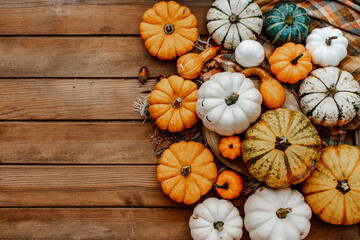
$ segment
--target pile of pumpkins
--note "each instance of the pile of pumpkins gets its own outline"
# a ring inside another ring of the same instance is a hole
[[[198,38],[197,19],[188,8],[173,1],[157,3],[144,13],[140,27],[140,34],[149,53],[162,60],[171,60],[179,56],[177,63],[178,76],[163,78],[156,84],[149,97],[149,114],[160,129],[175,133],[193,127],[200,117],[205,127],[223,136],[219,148],[225,158],[234,159],[241,155],[252,176],[266,184],[249,197],[244,206],[245,214],[244,224],[252,239],[304,239],[310,231],[310,220],[312,212],[328,223],[348,225],[360,222],[360,150],[354,146],[346,145],[331,146],[321,149],[321,140],[313,124],[330,127],[348,124],[355,116],[360,106],[360,86],[350,73],[335,67],[346,57],[348,41],[339,30],[329,27],[313,30],[309,36],[310,20],[304,9],[291,2],[278,4],[266,14],[265,21],[258,5],[251,0],[216,0],[207,13],[207,27],[212,39],[220,46],[208,48],[200,54],[190,52]],[[163,191],[174,201],[187,204],[195,203],[214,186],[221,197],[231,199],[239,196],[243,188],[241,176],[232,171],[225,171],[218,175],[212,152],[199,142],[176,142],[163,152],[157,170],[157,177]],[[238,210],[227,200],[209,198],[196,206],[189,222],[192,238],[197,239],[241,239],[243,223]],[[214,75],[199,88],[192,80],[199,76],[205,62],[214,57],[221,48],[234,50],[236,61],[246,69],[241,73],[220,72]],[[279,82],[293,84],[301,81],[299,99],[302,112],[282,108],[286,98],[284,88]],[[269,59],[270,69],[275,78],[259,67],[265,56],[264,49],[257,39],[262,30],[270,41],[277,47]],[[257,76],[261,79],[260,90],[256,89],[249,76]],[[302,182],[303,195],[288,186]],[[313,63],[323,67],[312,71]],[[262,114],[262,104],[269,110]],[[243,142],[238,136],[245,132]]]

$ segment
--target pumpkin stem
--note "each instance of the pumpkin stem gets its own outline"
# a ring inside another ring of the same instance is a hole
[[[239,97],[239,94],[238,94],[234,92],[232,93],[228,96],[225,99],[225,103],[229,106],[236,103]]]
[[[293,22],[294,20],[292,15],[287,15],[284,22],[287,24],[293,24]]]
[[[181,174],[185,177],[187,177],[191,172],[191,166],[190,165],[186,165],[182,167],[181,170]]]
[[[181,107],[182,105],[182,99],[180,97],[176,97],[178,98],[174,99],[173,103],[172,101],[172,106],[176,109]]]
[[[336,86],[335,84],[331,84],[328,91],[327,96],[332,97],[337,93]]]
[[[236,14],[232,14],[231,16],[230,14],[229,20],[231,23],[235,23],[238,22],[238,18]]]
[[[292,144],[287,140],[286,136],[282,136],[284,137],[279,138],[281,137],[276,137],[275,148],[276,149],[283,151],[284,151]]]
[[[298,61],[303,55],[303,53],[300,54],[295,58],[290,61],[292,63],[290,64],[296,65]]]
[[[167,23],[164,27],[164,32],[168,35],[172,34],[175,30],[174,25],[170,23]]]
[[[214,228],[221,232],[223,229],[223,225],[225,224],[221,221],[217,221],[219,222],[214,222],[213,224]]]
[[[279,219],[282,219],[286,218],[287,214],[292,212],[292,208],[279,208],[276,212],[276,214]]]
[[[226,189],[226,191],[229,187],[228,183],[226,181],[223,185],[219,185],[215,183],[214,182],[214,187],[222,189]]]
[[[336,187],[336,189],[337,189],[343,193],[344,194],[350,191],[351,189],[348,184],[348,180],[339,180],[337,181],[338,183]]]
[[[325,40],[325,42],[329,47],[331,45],[331,41],[338,38],[337,36],[333,36]]]

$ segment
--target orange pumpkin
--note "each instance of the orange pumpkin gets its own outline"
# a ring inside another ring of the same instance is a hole
[[[173,75],[168,78],[164,78],[159,81],[154,88],[149,97],[149,106],[148,110],[152,119],[155,120],[158,127],[163,130],[167,130],[171,132],[178,132],[183,130],[186,128],[190,128],[196,124],[198,118],[196,114],[196,106],[198,89],[196,84],[189,80],[185,80],[179,76]]]
[[[236,136],[230,136],[226,137],[222,137],[220,141],[219,148],[220,151],[224,158],[234,159],[237,157],[241,155],[241,142],[240,137]]]
[[[276,75],[276,77],[279,81],[288,83],[293,84],[305,78],[309,74],[312,69],[311,56],[310,52],[306,51],[304,46],[300,44],[296,44],[292,42],[289,42],[276,49],[272,55],[269,60],[271,72]]]
[[[186,204],[191,204],[199,200],[201,196],[207,193],[211,188],[216,179],[217,173],[217,169],[214,162],[214,158],[210,150],[204,147],[201,143],[189,141],[191,142],[181,142],[173,144],[168,149],[164,151],[160,159],[160,163],[157,168],[157,179],[161,184],[162,190],[173,200],[179,203],[183,202]]]
[[[177,71],[179,75],[186,79],[194,79],[200,75],[204,64],[209,60],[215,56],[217,52],[221,49],[221,45],[216,47],[210,47],[205,50],[201,53],[200,54],[192,53],[188,53],[180,57],[177,62]]]
[[[214,186],[219,196],[225,199],[233,199],[239,196],[241,193],[243,189],[243,181],[242,179],[236,172],[228,170],[226,170],[221,173],[220,173]]]
[[[270,109],[274,109],[279,108],[285,103],[286,97],[285,91],[283,87],[277,80],[273,78],[264,70],[258,67],[251,67],[242,71],[242,72],[246,77],[253,76],[257,76],[259,77],[261,82],[259,90],[262,96],[264,105],[268,108]]]
[[[190,9],[173,1],[167,2],[163,1],[156,4],[145,12],[142,17],[142,21],[139,28],[141,37],[145,42],[145,46],[151,55],[157,57],[161,60],[170,60],[182,55],[192,50],[198,37],[197,20],[195,16],[191,13]]]

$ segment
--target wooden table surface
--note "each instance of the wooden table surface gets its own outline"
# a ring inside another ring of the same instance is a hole
[[[150,0],[0,0],[0,7],[0,239],[154,239],[161,240],[190,239],[188,220],[194,207],[175,203],[162,192],[156,178],[156,168],[158,161],[153,154],[154,145],[149,142],[149,135],[152,131],[152,123],[142,124],[142,118],[131,109],[133,101],[155,85],[158,74],[176,74],[175,61],[159,61],[148,54],[139,36],[138,26],[143,12],[157,1]],[[313,216],[310,236],[306,239],[347,240],[360,239],[360,224],[349,226],[332,226]],[[200,33],[206,35],[205,19],[206,13],[211,4],[212,0],[178,1],[189,7],[198,19]],[[141,66],[148,66],[150,79],[144,85],[138,84],[137,75]],[[238,199],[233,202],[242,210],[243,202]],[[212,191],[201,200],[216,194]],[[243,239],[250,239],[246,232]]]

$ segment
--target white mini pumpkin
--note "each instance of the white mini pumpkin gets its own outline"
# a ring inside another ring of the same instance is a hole
[[[261,32],[263,24],[262,13],[260,7],[252,0],[216,0],[208,11],[206,19],[207,19],[207,27],[210,34],[215,42],[227,49],[235,49],[241,41],[249,39],[256,40]]]
[[[299,90],[300,106],[303,113],[308,116],[313,123],[324,126],[338,126],[346,124],[352,120],[355,117],[360,106],[360,85],[349,72],[340,69],[336,67],[327,67],[314,70],[310,74],[301,84]]]
[[[304,239],[308,234],[310,230],[310,219],[312,215],[311,209],[305,201],[303,196],[299,191],[289,188],[279,189],[275,190],[265,186],[260,188],[246,200],[244,208],[245,214],[244,224],[252,240],[297,240]]]
[[[251,80],[240,73],[221,72],[214,75],[199,88],[198,94],[198,98],[196,106],[197,113],[200,119],[202,119],[203,123],[208,129],[216,132],[221,135],[228,136],[235,134],[239,134],[245,131],[261,114],[261,109],[262,97],[259,91],[255,87]]]
[[[242,238],[243,232],[242,228],[243,226],[243,221],[239,213],[239,211],[230,201],[222,199],[212,198],[208,198],[202,203],[198,204],[195,208],[191,217],[189,221],[189,226],[191,230],[191,235],[194,240],[238,240]]]
[[[238,63],[243,67],[253,67],[258,66],[263,62],[265,55],[264,49],[262,45],[258,42],[254,40],[244,40],[236,47],[235,54],[235,58]]]
[[[306,40],[306,48],[311,54],[312,58],[312,62],[319,65],[323,67],[330,66],[336,66],[346,57],[347,53],[348,40],[345,38],[340,30],[330,27],[326,27],[322,28],[317,28],[313,30]]]

